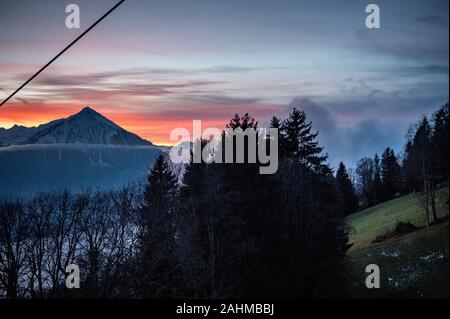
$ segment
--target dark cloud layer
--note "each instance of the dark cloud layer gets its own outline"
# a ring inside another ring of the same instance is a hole
[[[355,167],[357,160],[365,156],[374,156],[375,153],[381,154],[386,147],[394,148],[397,153],[401,153],[405,142],[404,137],[410,124],[419,120],[419,116],[412,115],[411,117],[401,118],[393,115],[390,120],[387,116],[368,115],[366,119],[362,118],[352,125],[342,125],[343,120],[339,118],[340,109],[342,105],[338,103],[328,102],[326,106],[322,104],[314,103],[310,98],[295,98],[286,109],[278,114],[282,118],[286,118],[293,107],[304,110],[308,118],[313,124],[313,129],[319,132],[319,142],[325,149],[329,156],[329,161],[335,169],[341,160],[349,167]],[[444,101],[434,103],[435,106],[430,106],[423,115],[427,115],[436,110],[446,102]],[[414,105],[410,104],[411,107],[410,112],[417,114],[413,109]],[[384,111],[394,113],[398,110],[386,110]],[[367,115],[367,110],[363,113]],[[400,111],[401,114],[406,111]]]

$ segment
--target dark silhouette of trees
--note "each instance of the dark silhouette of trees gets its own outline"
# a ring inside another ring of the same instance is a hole
[[[364,157],[358,161],[356,171],[357,176],[358,174],[358,191],[366,206],[370,207],[376,204],[375,192],[374,189],[375,171],[375,167],[374,160],[368,157]]]
[[[30,225],[28,222],[26,212],[20,202],[8,202],[0,206],[0,286],[4,297],[14,299],[25,296],[25,287],[20,284],[20,280],[23,276],[27,276],[27,267],[28,251],[27,242],[29,238],[29,231]]]
[[[358,175],[358,186],[360,195],[368,207],[372,206],[393,198],[401,189],[401,179],[402,181],[401,169],[396,156],[391,148],[387,147],[382,156],[381,163],[378,154],[375,154],[374,158],[363,158],[358,162],[356,172]]]
[[[438,222],[435,201],[435,195],[436,177],[433,171],[433,158],[431,141],[432,133],[432,127],[427,117],[423,117],[419,123],[412,138],[407,145],[408,149],[406,156],[405,162],[408,166],[403,169],[408,173],[406,174],[411,174],[410,178],[421,181],[422,187],[424,194],[424,212],[428,225],[431,225],[430,212],[430,208],[432,217],[434,223]]]
[[[327,155],[323,155],[316,139],[317,134],[311,132],[311,123],[307,123],[305,113],[294,110],[284,122],[274,118],[271,126],[280,129],[280,136],[286,143],[281,143],[283,155],[278,172],[273,175],[259,175],[258,164],[245,162],[238,164],[192,163],[186,169],[181,190],[182,204],[178,219],[181,225],[189,221],[191,228],[180,227],[180,238],[186,256],[184,265],[183,278],[189,279],[189,283],[196,282],[188,295],[204,297],[306,297],[339,294],[342,277],[341,261],[346,250],[347,233],[338,205],[335,181],[330,168],[324,163]],[[246,113],[242,118],[236,114],[226,127],[237,129],[256,128],[257,122]],[[189,277],[194,272],[196,280]]]
[[[432,169],[434,173],[435,181],[438,183],[446,181],[449,182],[449,113],[448,104],[447,104],[433,114],[433,128],[430,139],[431,146],[432,160]]]
[[[393,150],[389,147],[385,149],[382,155],[381,166],[381,176],[382,182],[383,196],[381,197],[382,201],[389,200],[395,197],[396,194],[400,191],[401,185],[401,168],[399,164],[396,156]]]
[[[399,159],[395,154],[394,150],[388,147],[383,152],[381,161],[376,153],[374,159],[364,157],[358,162],[356,170],[358,177],[358,194],[367,207],[394,198],[397,194],[424,191],[424,212],[428,225],[438,222],[436,207],[436,188],[439,183],[448,182],[449,152],[448,144],[449,128],[449,118],[448,103],[433,114],[432,121],[424,117],[409,129],[406,136],[406,142],[403,153],[403,157]]]
[[[373,189],[373,204],[376,204],[385,200],[385,196],[386,196],[382,181],[382,174],[380,160],[378,154],[375,154],[373,162],[374,164],[374,168]]]
[[[413,144],[412,137],[407,142],[405,146],[403,158],[402,163],[402,192],[405,193],[410,193],[408,192],[416,193],[416,191],[420,191],[422,184],[418,175],[418,167],[417,162],[415,158],[416,156],[416,152],[415,148]]]
[[[319,146],[317,139],[318,132],[312,133],[312,123],[307,121],[305,112],[294,108],[287,119],[283,123],[281,131],[281,135],[285,141],[285,152],[289,158],[297,159],[303,164],[318,170],[322,169],[327,165],[323,165],[327,158],[327,154],[322,154],[323,148]]]
[[[434,223],[438,223],[435,194],[437,185],[443,182],[448,182],[449,151],[448,142],[449,134],[448,103],[439,110],[433,114],[431,124],[427,117],[423,117],[415,126],[411,127],[408,133],[402,164],[403,188],[403,192],[414,191],[423,191],[424,195],[424,213],[428,224]]]
[[[351,181],[346,169],[345,165],[340,161],[339,167],[336,173],[336,179],[337,197],[341,212],[344,215],[348,215],[353,213],[357,211],[359,207],[359,203],[354,186]]]
[[[143,298],[156,297],[171,297],[173,288],[177,279],[175,273],[176,264],[174,255],[175,245],[174,210],[174,204],[177,198],[178,187],[176,178],[169,168],[168,164],[163,156],[159,156],[156,160],[148,176],[148,180],[143,193],[143,204],[140,210],[140,217],[139,224],[140,228],[138,245],[139,253],[137,257],[136,282],[138,287],[137,292],[139,297]]]

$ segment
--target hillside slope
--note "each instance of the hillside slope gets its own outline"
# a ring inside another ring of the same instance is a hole
[[[347,222],[351,228],[350,239],[353,246],[347,254],[346,263],[348,282],[347,292],[350,298],[449,298],[449,230],[447,202],[449,187],[439,188],[437,199],[438,214],[442,219],[441,223],[427,228],[420,195],[407,195],[362,211],[348,217]],[[377,236],[393,229],[398,221],[410,222],[419,227],[416,231],[375,244],[371,243]],[[365,285],[366,274],[365,267],[369,264],[376,264],[380,267],[381,289],[367,289]]]
[[[368,246],[373,239],[389,230],[393,229],[398,221],[406,222],[410,222],[416,226],[421,227],[426,226],[426,219],[424,213],[424,199],[422,194],[417,193],[416,195],[411,194],[400,197],[390,201],[386,202],[380,204],[348,216],[347,223],[351,228],[349,235],[349,242],[354,244],[352,250]],[[436,205],[438,216],[443,218],[448,212],[448,207],[446,203],[448,199],[449,190],[448,186],[437,189]]]

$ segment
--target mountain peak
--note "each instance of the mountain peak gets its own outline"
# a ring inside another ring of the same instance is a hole
[[[75,115],[82,115],[80,114],[91,115],[98,115],[102,116],[102,115],[90,107],[88,106],[85,107],[78,113]]]
[[[5,131],[1,131],[0,138],[0,146],[5,146],[17,144],[92,144],[115,145],[140,146],[152,145],[152,143],[141,138],[135,134],[127,131],[91,108],[86,106],[78,113],[63,119],[53,121],[35,128],[17,127]]]
[[[82,112],[86,113],[87,112],[99,113],[95,111],[95,110],[88,106],[84,107],[80,112],[80,113]]]

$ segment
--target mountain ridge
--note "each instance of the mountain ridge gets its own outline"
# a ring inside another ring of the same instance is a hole
[[[90,107],[84,107],[81,111],[66,118],[59,119],[34,127],[28,127],[16,125],[9,129],[0,128],[0,147],[15,145],[44,144],[83,144],[106,145],[143,146],[153,146],[151,142],[146,140],[131,132],[127,131]]]

